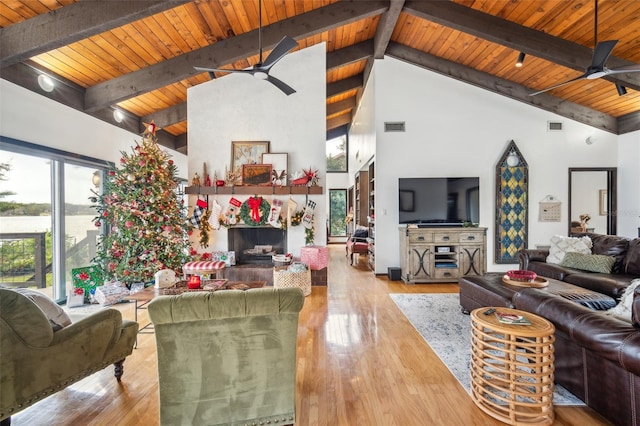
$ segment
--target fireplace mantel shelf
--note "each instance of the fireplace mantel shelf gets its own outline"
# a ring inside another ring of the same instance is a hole
[[[189,186],[185,188],[185,193],[195,195],[241,194],[256,195],[285,195],[289,194],[312,195],[319,195],[323,194],[323,187],[319,186],[281,186],[283,187],[273,186],[241,185],[243,186]]]

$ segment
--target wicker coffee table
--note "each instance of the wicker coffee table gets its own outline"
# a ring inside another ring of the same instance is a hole
[[[501,323],[494,313],[485,314],[489,308],[485,307],[471,311],[471,397],[478,407],[491,416],[503,422],[513,425],[551,425],[554,420],[553,406],[554,376],[554,325],[547,320],[531,313],[503,307],[491,308],[500,313],[521,315],[529,321],[530,325],[515,325]]]

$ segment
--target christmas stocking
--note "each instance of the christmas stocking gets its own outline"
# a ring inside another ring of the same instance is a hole
[[[192,216],[190,220],[191,224],[196,227],[199,227],[200,225],[201,220],[204,213],[207,208],[207,202],[204,200],[198,199],[195,207],[194,208]]]
[[[313,227],[313,222],[314,212],[316,205],[317,204],[313,201],[309,200],[308,201],[305,207],[304,213],[302,219],[302,223],[305,228],[310,229]]]
[[[241,202],[236,198],[232,197],[229,202],[229,205],[226,210],[224,214],[226,223],[230,225],[235,225],[237,222],[237,215],[239,214],[239,210],[241,206]]]
[[[287,211],[287,217],[288,225],[291,225],[291,218],[295,213],[295,209],[297,208],[297,204],[293,199],[289,198],[288,202]]]
[[[211,213],[209,218],[209,222],[212,228],[212,229],[217,230],[221,227],[220,226],[219,218],[222,211],[222,207],[220,205],[217,201],[215,199],[211,207]]]
[[[276,228],[280,228],[281,226],[280,217],[280,213],[283,205],[282,201],[277,199],[273,199],[268,219],[268,223],[272,226]]]

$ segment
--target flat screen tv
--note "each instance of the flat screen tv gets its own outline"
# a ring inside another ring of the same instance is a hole
[[[479,177],[434,177],[430,178],[399,178],[399,224],[417,224],[424,227],[433,226],[463,226],[464,222],[479,223]]]

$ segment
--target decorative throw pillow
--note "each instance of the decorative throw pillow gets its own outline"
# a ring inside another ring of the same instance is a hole
[[[352,236],[354,238],[367,238],[368,236],[368,228],[359,228],[355,230]]]
[[[636,287],[640,286],[640,279],[634,279],[631,283],[625,290],[623,294],[620,299],[620,301],[615,307],[603,312],[606,314],[631,323],[632,321],[632,306],[634,298],[634,292]]]
[[[59,330],[71,324],[71,320],[65,311],[51,299],[42,293],[37,291],[23,288],[14,289],[28,298],[42,310],[52,326],[54,332]]]
[[[592,242],[588,236],[576,237],[565,237],[556,235],[551,238],[550,243],[549,254],[547,257],[546,262],[552,264],[560,264],[566,253],[571,252],[576,252],[586,254],[591,254]]]
[[[604,273],[610,274],[615,262],[615,258],[611,256],[588,254],[573,252],[567,252],[560,263],[560,266],[593,272]]]

